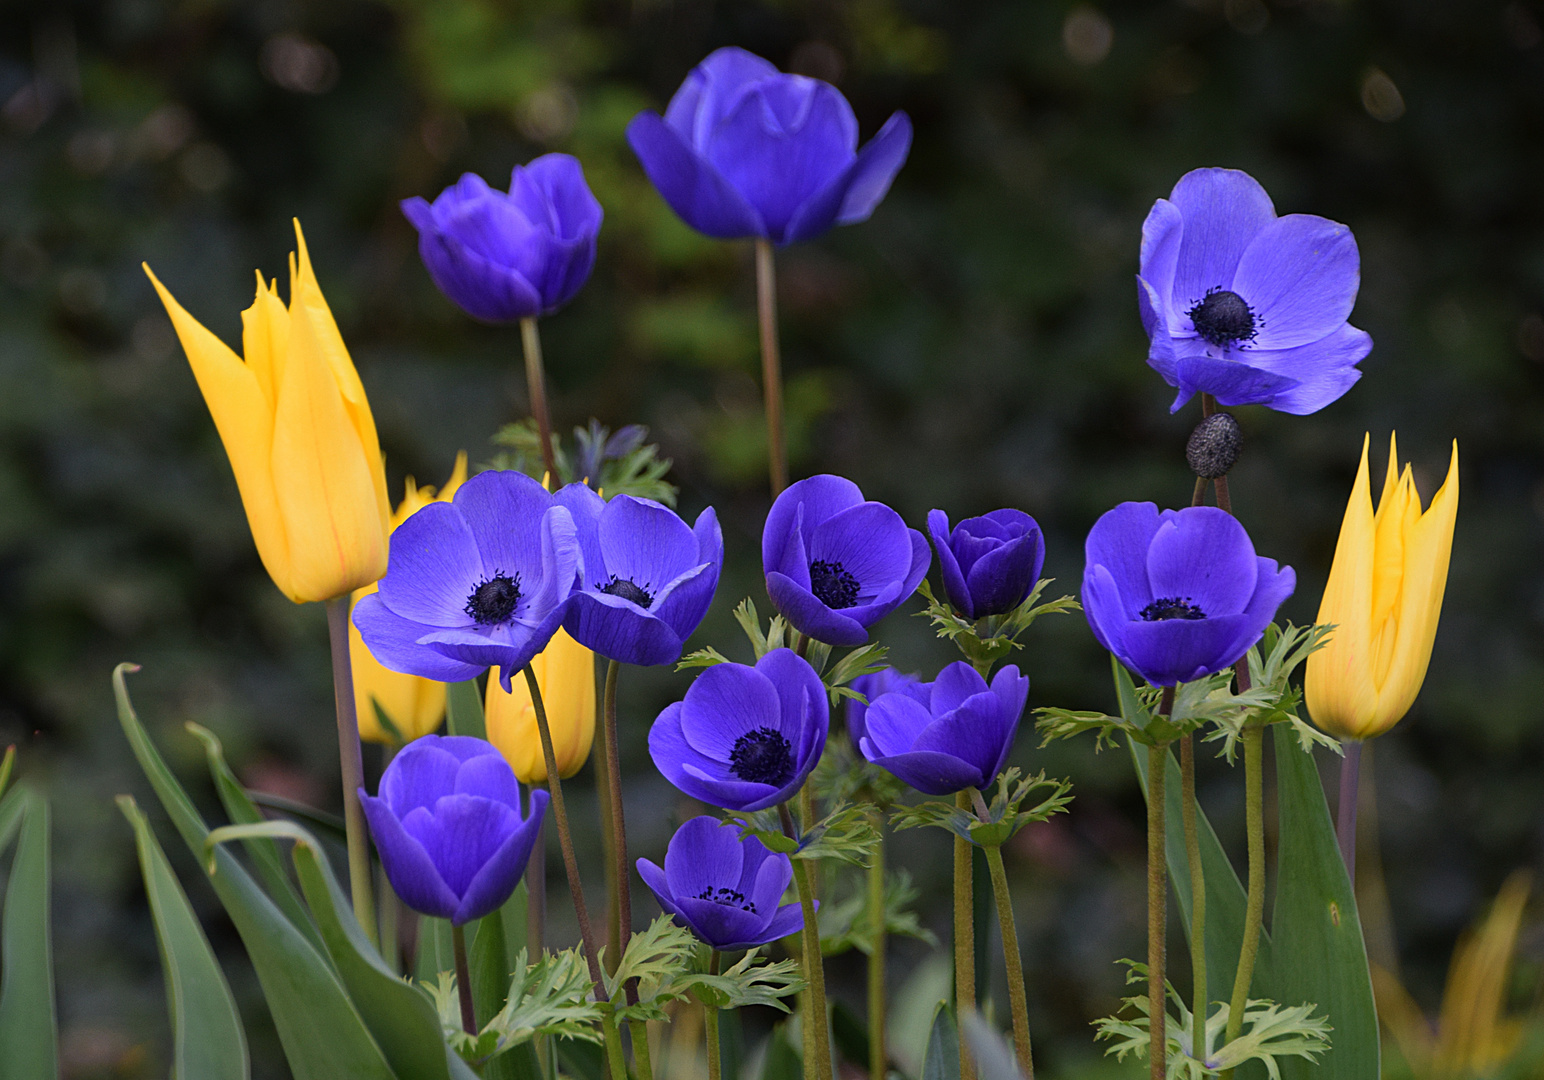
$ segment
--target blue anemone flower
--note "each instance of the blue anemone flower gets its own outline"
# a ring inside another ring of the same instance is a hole
[[[1356,366],[1372,349],[1369,335],[1347,323],[1359,288],[1359,255],[1355,240],[1347,226],[1309,214],[1277,216],[1269,196],[1257,181],[1241,171],[1208,167],[1182,176],[1168,199],[1158,199],[1144,223],[1138,277],[1140,314],[1150,341],[1149,364],[1179,391],[1171,410],[1176,411],[1198,392],[1211,394],[1223,405],[1261,404],[1285,413],[1310,414],[1339,399],[1362,375]]]
[[[1245,528],[1232,515],[1211,506],[1159,511],[1154,503],[1126,502],[1102,515],[1086,540],[1086,561],[1081,600],[1094,636],[1127,667],[1155,686],[1174,686],[1224,669],[1236,663],[1258,640],[1296,584],[1294,570],[1257,555]]]
[[[825,746],[829,728],[829,709],[825,687],[809,663],[789,649],[769,651],[754,667],[726,662],[705,669],[694,681],[682,701],[668,706],[657,718],[649,733],[649,751],[658,769],[674,786],[691,797],[728,810],[753,811],[779,804],[792,796],[815,767]]]
[[[851,681],[850,688],[863,696],[865,700],[847,698],[844,704],[846,729],[853,748],[861,754],[861,740],[865,733],[867,708],[874,700],[885,693],[896,692],[904,693],[925,704],[930,694],[930,684],[923,683],[919,676],[900,672],[889,666],[876,671],[858,676]]]
[[[359,601],[352,616],[374,658],[392,670],[445,682],[469,680],[493,665],[501,669],[506,691],[513,676],[544,648],[565,618],[582,558],[572,516],[537,482],[519,471],[486,471],[463,483],[450,502],[432,502],[409,517],[391,535],[387,572],[377,591]]]
[[[584,484],[575,483],[560,489],[555,498],[572,513],[583,558],[583,574],[564,627],[578,643],[611,660],[638,665],[666,665],[679,659],[685,641],[701,622],[715,594],[723,560],[722,532],[712,507],[705,509],[690,528],[674,511],[655,501],[619,494],[608,502]]]
[[[1014,665],[1005,665],[989,684],[968,662],[957,661],[944,668],[934,682],[879,695],[869,703],[859,749],[864,756],[917,790],[930,795],[947,795],[970,787],[985,788],[1001,772],[1017,732],[1030,684]]]
[[[381,862],[394,891],[413,910],[461,925],[496,910],[509,898],[524,872],[543,821],[549,793],[539,790],[530,791],[530,814],[522,815],[519,785],[508,763],[495,747],[480,738],[428,735],[409,743],[391,761],[381,779],[378,798],[360,789],[360,798]]]
[[[763,945],[800,931],[804,923],[799,903],[780,904],[792,877],[791,859],[787,855],[770,852],[754,835],[739,839],[738,826],[701,815],[684,823],[669,840],[663,869],[648,859],[637,859],[638,874],[655,895],[662,909],[711,948],[722,951],[745,949]]]
[[[927,542],[919,531],[908,528],[893,508],[867,500],[852,481],[825,473],[798,482],[784,490],[774,502],[763,529],[762,552],[767,591],[774,604],[794,628],[817,640],[838,646],[857,646],[868,642],[867,627],[888,614],[913,594],[925,576],[932,556]]]
[[[1040,577],[1045,551],[1041,530],[1032,517],[1017,509],[1003,509],[961,521],[951,532],[947,515],[936,509],[929,512],[928,525],[939,560],[944,587],[950,603],[968,620],[1009,613],[1025,600]]]
[[[908,154],[913,131],[905,113],[894,113],[873,139],[859,150],[857,121],[847,100],[834,86],[814,78],[780,73],[773,64],[742,49],[727,46],[712,53],[688,75],[662,117],[650,110],[637,115],[628,126],[627,138],[651,182],[681,219],[701,233],[718,238],[758,237],[783,245],[817,236],[834,226],[865,221],[881,201]]]

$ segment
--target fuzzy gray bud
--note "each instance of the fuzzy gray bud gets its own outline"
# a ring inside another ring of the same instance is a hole
[[[1217,412],[1201,421],[1192,432],[1186,447],[1187,462],[1196,475],[1204,479],[1214,480],[1226,475],[1238,458],[1242,441],[1241,431],[1236,421],[1228,412]]]

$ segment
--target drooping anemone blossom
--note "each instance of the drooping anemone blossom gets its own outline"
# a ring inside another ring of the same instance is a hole
[[[829,709],[824,685],[809,663],[786,648],[769,651],[754,667],[735,663],[721,663],[705,669],[694,681],[682,701],[666,707],[649,730],[649,752],[661,774],[683,793],[707,803],[734,811],[754,811],[775,805],[792,797],[819,761],[829,731]]]
[[[1151,503],[1126,502],[1102,515],[1088,537],[1081,601],[1094,636],[1127,667],[1155,686],[1174,686],[1221,670],[1237,662],[1257,641],[1295,585],[1295,572],[1255,553],[1250,537],[1236,518],[1212,506],[1160,511]]]
[[[1223,405],[1259,404],[1292,414],[1310,414],[1339,399],[1362,375],[1356,366],[1372,349],[1370,336],[1347,323],[1359,289],[1359,253],[1349,227],[1305,213],[1277,217],[1272,201],[1257,180],[1238,170],[1210,168],[1192,171],[1181,178],[1168,199],[1158,199],[1144,223],[1138,277],[1139,312],[1150,341],[1149,364],[1179,391],[1171,410],[1176,411],[1196,393],[1210,393]]]
[[[506,691],[513,676],[544,648],[564,619],[581,562],[579,544],[571,515],[536,480],[516,471],[493,470],[477,475],[461,486],[450,503],[431,503],[406,520],[391,536],[388,568],[377,592],[362,599],[352,617],[372,655],[390,669],[448,682],[463,681],[497,666]]]
[[[958,661],[944,668],[935,681],[884,693],[870,701],[864,720],[864,734],[858,742],[861,754],[924,794],[941,795],[990,785],[1002,769],[1014,741],[1030,684],[1012,664],[1000,669],[990,684],[968,662]]]
[[[674,511],[655,501],[620,494],[608,501],[583,484],[575,483],[560,489],[555,498],[572,513],[583,557],[584,573],[564,626],[576,641],[606,658],[636,665],[664,665],[680,659],[684,643],[703,618],[715,594],[723,559],[722,533],[713,508],[705,509],[690,528]]]
[[[739,839],[737,825],[700,815],[684,823],[669,840],[663,869],[646,858],[637,860],[637,872],[656,897],[662,909],[711,948],[722,951],[755,948],[798,932],[804,927],[800,903],[779,904],[792,879],[792,865],[788,855],[772,853],[754,835]]]
[[[930,694],[930,684],[923,683],[919,676],[900,672],[889,666],[854,678],[849,685],[852,690],[863,696],[862,700],[850,697],[844,700],[844,719],[849,739],[855,751],[861,754],[861,742],[866,730],[866,716],[869,705],[881,695],[893,692],[904,693],[925,704]]]
[[[1042,532],[1032,517],[1017,509],[1003,509],[962,521],[951,530],[946,513],[936,509],[928,514],[928,526],[939,561],[946,594],[953,607],[968,620],[1009,613],[1023,602],[1035,586],[1043,566],[1045,550]]]
[[[462,925],[498,909],[509,897],[522,876],[542,824],[549,793],[538,789],[529,792],[530,813],[522,815],[519,785],[508,764],[495,748],[480,738],[427,735],[411,743],[392,759],[381,779],[378,797],[371,797],[361,788],[359,794],[383,867],[395,893],[413,910]]]
[[[817,640],[839,646],[859,646],[869,641],[867,628],[911,597],[925,576],[932,556],[927,542],[920,532],[909,528],[892,508],[866,499],[852,481],[825,473],[798,482],[779,494],[765,522],[762,543],[763,564],[768,595],[793,628]]]
[[[906,114],[895,112],[868,144],[858,149],[858,123],[846,98],[832,85],[809,77],[780,73],[773,64],[742,49],[727,46],[714,52],[691,71],[662,116],[650,110],[637,115],[628,126],[627,138],[654,187],[683,221],[701,233],[718,238],[757,237],[782,246],[817,236],[834,226],[865,221],[882,200],[909,152],[912,130]]]

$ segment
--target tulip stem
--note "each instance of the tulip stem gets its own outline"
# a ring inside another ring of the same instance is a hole
[[[953,925],[955,976],[956,1015],[960,1018],[975,1007],[975,975],[972,864],[972,846],[968,840],[956,835],[953,839]],[[959,1039],[959,1073],[961,1080],[975,1080],[975,1068],[965,1039]],[[973,810],[968,792],[962,791],[956,794],[956,808],[968,814]]]
[[[354,913],[361,928],[372,943],[378,941],[372,885],[368,835],[359,796],[364,781],[361,743],[359,734],[349,647],[349,593],[326,601],[333,676],[351,896]]]
[[[1151,1080],[1166,1080],[1167,1036],[1167,1009],[1165,976],[1167,911],[1165,791],[1168,755],[1166,742],[1148,746],[1147,795],[1148,1012],[1150,1033],[1149,1054]],[[1174,687],[1163,687],[1158,713],[1166,717],[1172,714],[1175,692]]]
[[[474,1037],[478,1034],[464,930],[460,924],[452,924],[452,941],[462,1025],[463,1030]]]
[[[787,485],[787,461],[784,431],[782,381],[776,310],[776,291],[774,250],[770,241],[759,239],[756,243],[757,296],[770,479],[774,499]]]
[[[873,824],[879,837],[867,871],[867,894],[868,914],[872,936],[868,957],[867,976],[867,997],[870,1062],[870,1080],[881,1080],[885,1077],[887,1060],[885,1035],[886,997],[885,989],[886,969],[887,916],[885,899],[884,816],[878,805],[871,806]]]
[[[710,1003],[704,1003],[704,1014],[707,1050],[708,1080],[721,1080],[721,1058],[718,1009]],[[718,975],[720,966],[720,952],[714,948],[711,953],[709,968],[709,975]]]
[[[1356,830],[1359,788],[1359,780],[1362,745],[1361,740],[1343,740],[1342,745],[1344,751],[1340,771],[1339,798],[1337,809],[1337,838],[1353,894],[1355,890]]]
[[[1187,733],[1180,740],[1180,752],[1182,787],[1181,804],[1183,828],[1191,891],[1190,956],[1193,984],[1191,1054],[1197,1061],[1204,1061],[1206,1056],[1205,1032],[1208,1007],[1208,977],[1205,945],[1206,889],[1199,842],[1198,815],[1195,782],[1195,755],[1192,735]]]
[[[1034,1080],[1032,1049],[1027,1006],[1027,998],[1017,933],[1005,869],[999,846],[987,845],[984,850],[990,873],[1002,937],[1018,1066],[1025,1080]]]
[[[803,920],[801,943],[801,954],[808,991],[805,1000],[808,1006],[802,1019],[807,1033],[806,1046],[814,1049],[817,1080],[833,1080],[830,1038],[827,1029],[827,1009],[822,956],[814,896],[807,862],[795,854],[791,861],[800,900]],[[799,838],[786,802],[778,804],[779,815],[785,834],[796,842]]]
[[[542,352],[537,320],[534,316],[520,319],[525,368],[531,412],[537,424],[544,467],[549,477],[550,490],[561,486],[561,479],[558,474],[552,442],[552,433],[548,408]]]
[[[542,747],[553,811],[557,826],[561,851],[590,975],[598,1002],[605,1003],[608,999],[598,952],[583,893],[583,889],[573,843],[551,734],[538,679],[531,665],[527,663],[523,670],[530,693]],[[608,1038],[615,1035],[615,1021],[607,1010]],[[618,1080],[625,1080],[625,1073],[621,1073]]]
[[[1242,945],[1230,1002],[1229,1016],[1223,1046],[1240,1036],[1259,945],[1265,898],[1265,848],[1263,802],[1263,724],[1251,720],[1243,726],[1241,738],[1243,744],[1246,786],[1246,819],[1248,862],[1248,888]],[[1231,1078],[1231,1069],[1224,1076]]]

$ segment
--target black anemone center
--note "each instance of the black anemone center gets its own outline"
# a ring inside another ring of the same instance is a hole
[[[730,770],[740,780],[780,787],[793,778],[794,762],[791,744],[783,734],[770,728],[761,727],[739,737],[732,748],[730,756]]]
[[[834,609],[852,608],[858,602],[859,582],[841,563],[816,560],[810,564],[811,593],[827,607]]]
[[[512,577],[499,573],[490,579],[486,579],[477,585],[468,598],[464,611],[479,625],[494,625],[507,621],[513,613],[521,597],[518,572]]]
[[[708,900],[721,905],[738,908],[756,914],[757,910],[755,903],[747,899],[743,893],[738,890],[722,886],[715,888],[708,886],[702,889],[697,895],[697,899]]]
[[[1198,620],[1206,618],[1204,611],[1199,606],[1189,603],[1190,597],[1160,598],[1143,608],[1139,614],[1142,619],[1148,621],[1158,621],[1175,619]]]
[[[1214,288],[1208,291],[1203,299],[1192,307],[1188,313],[1199,336],[1211,345],[1222,346],[1253,339],[1257,333],[1256,318],[1250,306],[1234,291]]]
[[[608,582],[597,586],[602,593],[615,596],[636,604],[644,609],[648,609],[652,603],[653,595],[630,579],[620,579],[614,574]]]

